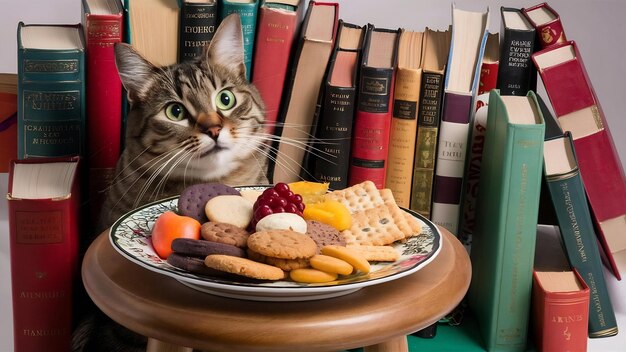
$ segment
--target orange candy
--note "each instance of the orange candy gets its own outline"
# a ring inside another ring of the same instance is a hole
[[[322,183],[306,181],[296,181],[288,184],[291,191],[302,196],[304,205],[307,205],[312,203],[316,203],[322,200],[322,196],[328,192],[329,183]]]
[[[304,210],[303,215],[304,219],[309,220],[315,220],[332,226],[338,230],[341,231],[348,229],[351,225],[352,217],[347,207],[339,201],[329,200],[325,200],[325,201],[318,203],[307,204]]]

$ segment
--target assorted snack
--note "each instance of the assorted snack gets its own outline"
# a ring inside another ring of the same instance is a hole
[[[235,275],[260,280],[289,280],[306,283],[324,283],[359,272],[368,274],[371,262],[387,261],[394,262],[400,255],[391,244],[421,233],[421,222],[397,206],[389,190],[378,190],[370,180],[342,190],[328,192],[328,184],[301,181],[289,184],[279,183],[261,192],[249,190],[241,191],[223,184],[198,184],[185,189],[178,199],[179,215],[170,210],[158,216],[152,231],[152,242],[157,254],[171,265],[197,274],[221,277]]]

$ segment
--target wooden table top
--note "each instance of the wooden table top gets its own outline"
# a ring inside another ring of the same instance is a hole
[[[143,335],[172,344],[213,351],[289,351],[306,349],[313,351],[347,349],[377,344],[395,337],[409,334],[432,324],[449,312],[462,300],[469,286],[471,274],[471,265],[466,251],[457,239],[446,230],[442,230],[442,250],[432,262],[418,272],[390,282],[366,287],[347,295],[329,299],[299,302],[260,302],[231,299],[200,292],[185,286],[174,279],[145,269],[122,257],[110,244],[107,231],[97,238],[87,252],[82,265],[83,283],[90,296],[103,312],[126,327]]]

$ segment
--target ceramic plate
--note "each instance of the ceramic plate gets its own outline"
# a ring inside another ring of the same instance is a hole
[[[367,286],[378,284],[398,279],[422,269],[440,253],[442,243],[441,234],[433,223],[411,210],[403,209],[419,220],[422,224],[421,235],[412,237],[404,243],[393,245],[401,256],[397,261],[389,263],[372,263],[371,270],[368,274],[359,273],[343,277],[335,281],[325,283],[307,284],[285,281],[255,281],[222,279],[198,275],[173,267],[155,253],[151,241],[151,229],[158,216],[168,210],[177,211],[178,197],[172,197],[143,206],[121,217],[110,229],[110,240],[114,248],[123,256],[133,262],[151,271],[174,278],[183,284],[194,289],[216,295],[233,298],[262,301],[298,301],[322,299],[348,294]],[[252,189],[262,191],[267,186],[246,186],[237,189]]]

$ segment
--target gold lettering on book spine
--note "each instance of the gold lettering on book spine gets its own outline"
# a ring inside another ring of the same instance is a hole
[[[88,40],[92,41],[98,45],[104,47],[108,47],[113,46],[115,42],[119,42],[121,39],[121,30],[119,22],[116,20],[101,20],[97,21],[92,21],[89,23],[87,32]]]
[[[63,73],[78,72],[79,66],[79,62],[77,59],[65,60],[30,60],[26,59],[24,63],[24,71],[30,73]]]
[[[591,112],[596,125],[598,129],[599,130],[605,129],[604,128],[604,127],[600,114],[599,110],[596,104],[591,107]]]

